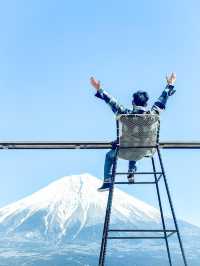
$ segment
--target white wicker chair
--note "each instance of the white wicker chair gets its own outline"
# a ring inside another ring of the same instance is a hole
[[[145,157],[152,157],[156,150],[155,148],[159,141],[159,116],[155,114],[132,114],[130,115],[118,115],[117,119],[119,123],[119,143],[120,147],[118,156],[123,159],[128,160],[139,160]],[[126,147],[133,147],[131,148],[124,148]],[[144,147],[145,148],[139,148],[137,147]]]

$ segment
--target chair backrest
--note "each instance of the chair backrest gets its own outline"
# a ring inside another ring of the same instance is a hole
[[[159,119],[159,115],[153,114],[131,114],[127,115],[119,115],[117,118],[119,122],[119,142],[120,146],[119,153],[119,157],[123,159],[130,160],[137,160],[141,159],[146,156],[151,157],[156,151],[155,147],[159,141],[159,127],[160,123]],[[138,146],[141,147],[145,146],[145,148],[137,148]],[[134,148],[124,148],[130,146]]]

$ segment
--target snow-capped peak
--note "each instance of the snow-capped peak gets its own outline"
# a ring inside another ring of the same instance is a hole
[[[104,219],[108,193],[107,192],[101,193],[97,192],[97,188],[101,185],[102,181],[95,177],[87,173],[86,174],[66,176],[49,184],[49,185],[35,193],[16,202],[6,206],[0,209],[0,226],[9,234],[19,232],[35,232],[44,236],[53,236],[60,239],[64,236],[71,235],[71,238],[76,238],[82,230],[92,226],[96,226],[103,223]],[[126,223],[136,227],[140,224],[145,223],[159,223],[160,219],[159,213],[156,209],[149,205],[116,188],[115,189],[113,201],[112,218],[112,224]]]

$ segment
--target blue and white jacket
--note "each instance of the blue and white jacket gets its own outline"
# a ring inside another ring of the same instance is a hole
[[[112,110],[116,115],[121,114],[140,114],[149,113],[160,114],[162,110],[164,110],[165,109],[168,98],[170,96],[175,93],[174,86],[172,85],[167,85],[161,95],[156,102],[155,102],[150,110],[146,110],[148,109],[146,107],[133,105],[133,109],[132,110],[124,107],[123,105],[119,104],[117,100],[110,95],[104,90],[101,88],[99,89],[95,95],[97,97],[103,100],[110,106]]]

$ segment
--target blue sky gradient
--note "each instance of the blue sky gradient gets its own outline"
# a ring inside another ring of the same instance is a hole
[[[93,96],[94,92],[89,83],[89,78],[92,74],[102,81],[103,86],[124,105],[131,107],[131,94],[138,89],[146,89],[151,96],[152,104],[160,94],[165,85],[165,75],[171,71],[177,72],[176,94],[170,98],[166,112],[162,113],[161,140],[199,140],[200,129],[199,116],[199,104],[200,94],[199,90],[200,34],[199,2],[194,0],[190,1],[124,1],[67,1],[37,0],[33,1],[11,0],[1,2],[0,29],[1,38],[0,47],[0,83],[1,97],[0,112],[1,116],[0,131],[0,140],[111,140],[115,138],[115,125],[114,116],[107,106]],[[0,206],[7,204],[33,192],[59,177],[66,175],[87,172],[102,178],[102,173],[105,151],[1,151],[0,156],[1,173]],[[177,216],[200,226],[199,204],[199,151],[163,151],[170,185],[177,212]],[[153,191],[149,189],[139,189],[123,188],[130,193],[154,204]],[[138,168],[148,168],[147,162],[141,161]]]

